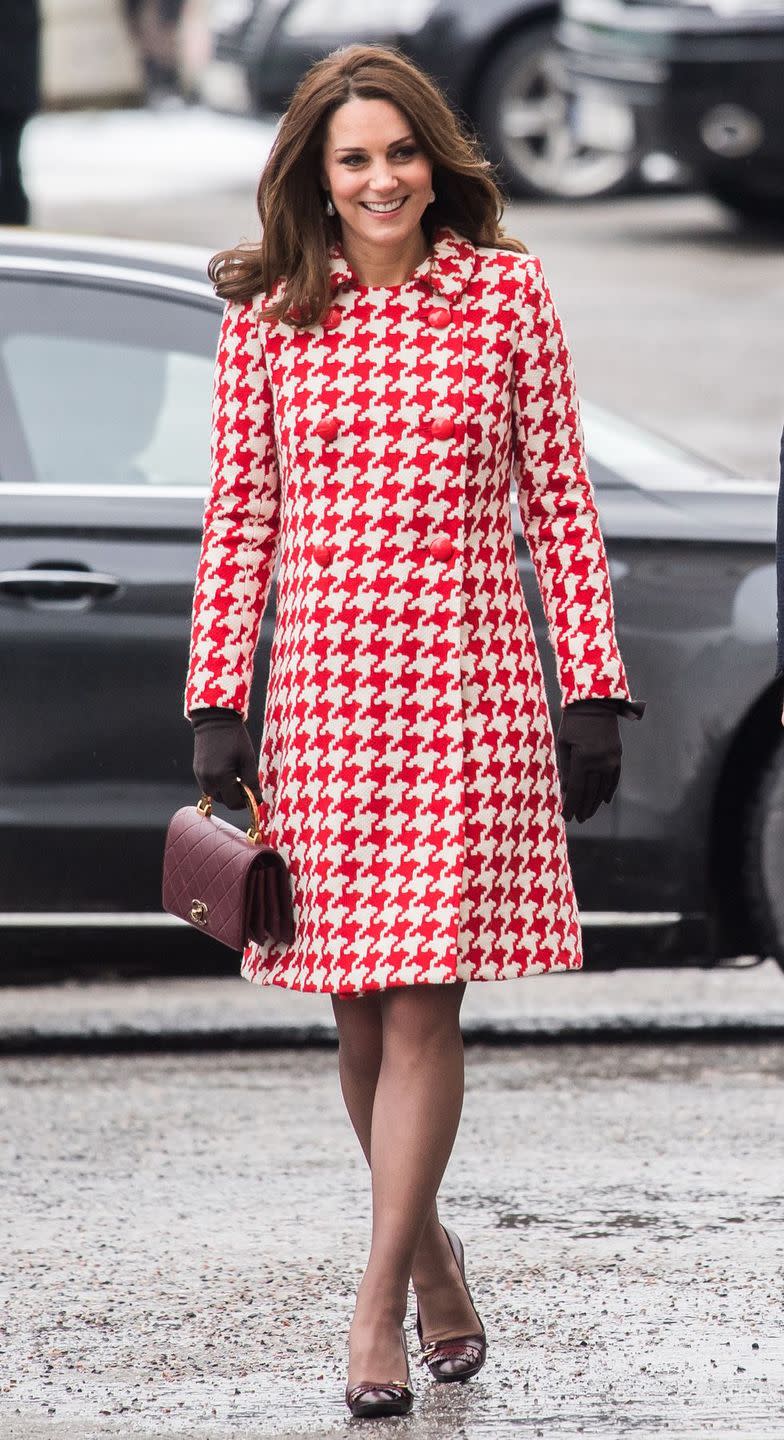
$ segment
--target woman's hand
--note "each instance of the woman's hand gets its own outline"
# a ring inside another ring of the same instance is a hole
[[[247,802],[237,779],[243,781],[253,793],[257,800],[261,799],[257,760],[252,742],[241,715],[235,710],[212,707],[190,711],[189,718],[194,730],[194,774],[203,793],[232,810],[242,809]]]
[[[622,748],[619,730],[618,713],[611,702],[596,699],[577,701],[563,708],[556,739],[556,753],[562,793],[562,813],[566,820],[575,819],[582,822],[592,817],[602,802],[609,803],[615,792],[620,777]]]

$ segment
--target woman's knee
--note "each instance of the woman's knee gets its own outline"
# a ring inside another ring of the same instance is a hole
[[[333,996],[332,1005],[338,1034],[340,1058],[354,1069],[368,1073],[377,1072],[381,1062],[383,1038],[380,1008],[377,995],[358,997],[343,997]]]
[[[381,1004],[384,1045],[394,1044],[398,1048],[410,1048],[420,1054],[432,1047],[442,1047],[452,1040],[456,1042],[460,1039],[460,1009],[465,991],[465,982],[446,985],[425,984],[391,988],[383,993]]]

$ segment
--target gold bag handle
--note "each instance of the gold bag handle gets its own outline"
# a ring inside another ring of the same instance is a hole
[[[247,785],[237,775],[236,779],[244,793],[245,800],[252,818],[252,825],[247,829],[246,834],[249,841],[254,845],[263,844],[260,826],[260,818],[258,804],[253,793]],[[209,818],[212,813],[213,802],[211,795],[202,794],[196,808],[205,818]]]

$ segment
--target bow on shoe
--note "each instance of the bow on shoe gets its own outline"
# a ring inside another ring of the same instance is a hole
[[[370,1393],[391,1401],[397,1400],[404,1391],[412,1393],[411,1388],[406,1382],[387,1382],[378,1384],[371,1382],[363,1382],[346,1391],[349,1402],[353,1403],[358,1399]]]
[[[467,1364],[473,1364],[479,1359],[483,1352],[483,1343],[480,1337],[454,1337],[449,1339],[428,1342],[423,1346],[420,1357],[420,1364],[429,1365],[431,1361],[435,1360],[439,1363],[443,1360],[465,1359]]]

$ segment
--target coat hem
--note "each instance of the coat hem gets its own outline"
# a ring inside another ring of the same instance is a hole
[[[375,984],[360,989],[336,984],[315,985],[260,969],[251,974],[241,967],[240,974],[248,983],[264,986],[272,985],[303,994],[325,994],[357,998],[372,994],[379,994],[389,989],[412,988],[423,985],[451,985],[457,983],[497,983],[554,973],[579,972],[582,968],[582,958],[573,957],[560,963],[552,963],[546,966],[533,964],[521,969],[515,974],[474,974],[463,976],[457,973],[438,979],[421,978],[411,982],[392,978],[385,985]]]

